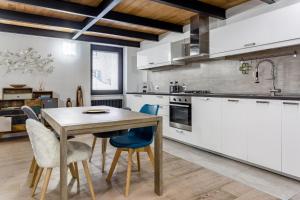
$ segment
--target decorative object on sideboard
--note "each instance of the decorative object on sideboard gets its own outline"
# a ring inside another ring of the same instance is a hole
[[[79,86],[77,87],[76,96],[76,106],[78,107],[82,107],[83,105],[83,94],[81,86]]]
[[[44,81],[40,80],[42,81],[39,81],[38,91],[43,91],[44,89],[44,85],[45,85]]]
[[[54,67],[52,64],[54,61],[52,54],[48,54],[46,57],[42,57],[42,55],[32,48],[28,48],[28,49],[17,51],[19,52],[12,52],[8,51],[0,52],[0,66],[6,67],[7,69],[7,73],[16,72],[14,71],[19,71],[23,73],[32,73],[35,71],[41,73],[52,73],[54,69]]]
[[[66,105],[66,107],[72,107],[72,105],[71,98],[67,98]]]
[[[11,87],[16,88],[23,88],[27,85],[25,84],[10,84]]]

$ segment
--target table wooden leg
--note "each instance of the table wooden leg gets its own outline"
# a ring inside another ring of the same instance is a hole
[[[68,170],[67,161],[67,131],[66,133],[63,129],[60,135],[60,199],[63,200],[67,200],[68,198],[67,179]]]
[[[162,159],[162,152],[163,154],[162,147],[163,149],[162,140],[162,118],[161,116],[158,122],[155,135],[154,151],[155,156],[154,157],[154,166],[155,164],[154,171],[154,190],[157,195],[159,195],[159,196],[163,194],[163,177],[162,164],[163,166]]]

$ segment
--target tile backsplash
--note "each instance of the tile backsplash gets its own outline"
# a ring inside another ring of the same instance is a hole
[[[272,87],[271,64],[266,62],[262,63],[259,68],[260,83],[254,83],[254,73],[257,61],[249,61],[253,69],[245,76],[239,69],[241,63],[239,61],[225,60],[220,60],[201,64],[197,63],[189,64],[186,66],[180,67],[176,67],[170,70],[152,71],[147,71],[147,80],[152,92],[157,85],[159,88],[159,92],[169,92],[169,81],[177,81],[181,84],[183,83],[187,85],[187,90],[194,90],[207,89],[217,93],[269,93],[269,91]],[[282,89],[282,93],[295,94],[300,94],[300,56],[296,57],[290,56],[285,56],[283,57],[270,58],[274,61],[277,69],[276,74],[276,87]]]

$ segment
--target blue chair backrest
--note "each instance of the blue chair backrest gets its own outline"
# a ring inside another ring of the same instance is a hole
[[[138,128],[131,130],[135,135],[136,136],[145,140],[150,141],[153,139],[154,131],[154,127],[145,127],[141,128]],[[144,104],[140,110],[141,114],[142,113],[153,115],[158,115],[159,105],[155,105],[145,104],[145,106]]]
[[[28,119],[32,119],[34,120],[39,121],[39,118],[38,117],[32,108],[28,106],[22,106],[21,109],[26,115],[28,118]]]

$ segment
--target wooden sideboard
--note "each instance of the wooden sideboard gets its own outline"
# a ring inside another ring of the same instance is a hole
[[[20,108],[24,105],[27,105],[33,108],[34,111],[38,114],[40,113],[40,109],[50,104],[56,106],[59,99],[53,98],[53,91],[35,91],[31,88],[2,88],[2,98],[0,101],[0,136],[4,134],[11,134],[21,132],[26,132],[25,122],[27,117]]]

